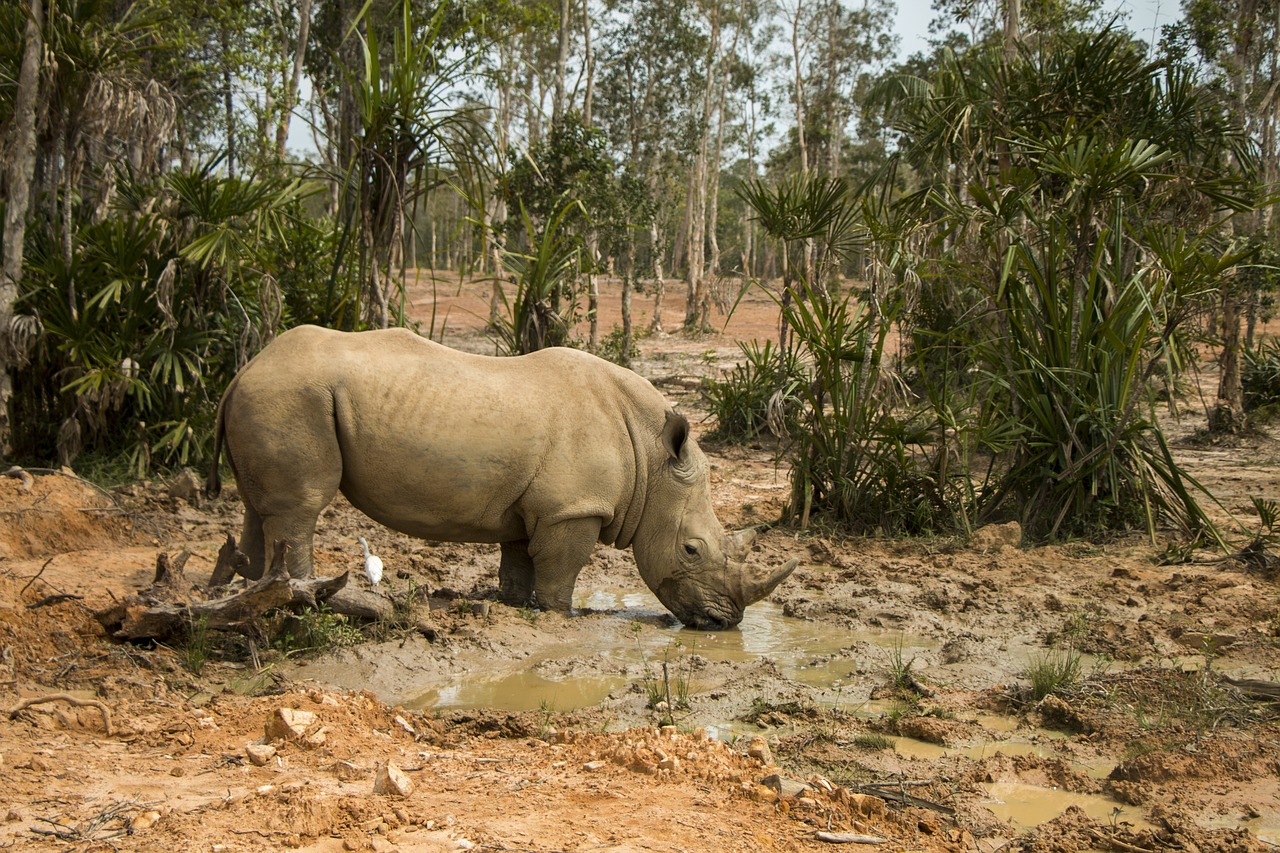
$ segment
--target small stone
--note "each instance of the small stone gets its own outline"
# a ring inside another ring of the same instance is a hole
[[[388,839],[380,835],[376,835],[371,838],[371,844],[372,850],[376,853],[395,853],[399,848]]]
[[[276,786],[269,784],[264,784],[256,789],[255,793],[260,796],[267,796],[273,794],[276,790]]]
[[[30,767],[33,771],[40,772],[48,772],[52,767],[51,763],[43,756],[38,754],[33,754],[30,760]]]
[[[678,732],[678,727],[674,725],[664,725],[660,730],[662,735],[667,738],[674,738]]]
[[[402,716],[396,715],[393,721],[406,732],[412,736],[416,736],[416,732],[412,725],[405,720]]]
[[[311,712],[287,708],[279,708],[270,717],[265,728],[266,739],[270,741],[283,740],[302,742],[306,736],[308,730],[316,721],[316,715]]]
[[[589,772],[593,772],[598,771],[606,766],[605,761],[595,760],[583,764],[583,769]]]
[[[678,757],[673,756],[669,756],[662,759],[658,765],[659,769],[672,771],[673,772],[678,772],[680,768],[680,761]]]
[[[407,797],[412,793],[413,787],[411,780],[393,762],[388,762],[379,766],[375,779],[374,788],[374,794],[389,794],[402,797]]]
[[[1003,524],[992,524],[984,526],[975,531],[971,538],[971,546],[976,550],[983,553],[998,553],[1007,547],[1016,548],[1021,545],[1022,533],[1019,523],[1014,521]]]
[[[7,811],[5,819],[7,823],[18,822],[24,819],[23,815],[17,808],[12,808]]]
[[[467,839],[459,839],[456,843],[457,849],[464,850],[470,850],[475,848],[475,843]]]
[[[329,766],[329,771],[341,781],[351,781],[361,777],[364,773],[359,766],[351,762],[340,760]]]
[[[763,765],[768,766],[773,765],[773,759],[771,750],[766,739],[760,735],[754,735],[751,739],[747,751],[747,755],[760,761]]]
[[[246,755],[251,763],[256,766],[264,766],[273,759],[278,751],[273,745],[253,743],[246,745],[245,750]]]
[[[772,774],[761,780],[760,784],[772,789],[781,796],[793,798],[798,797],[810,787],[805,783],[776,774]]]
[[[343,842],[343,850],[348,851],[355,851],[363,849],[365,845],[362,842],[352,838],[346,838]]]
[[[168,491],[171,498],[184,500],[194,505],[198,505],[201,488],[201,482],[194,472],[189,468],[185,468],[168,484]]]
[[[315,748],[323,745],[327,739],[327,731],[325,727],[321,728],[305,736],[302,740],[302,744],[308,748]]]
[[[153,810],[141,813],[130,820],[129,827],[131,834],[139,834],[148,830],[160,819],[161,815],[159,812]]]
[[[1126,606],[1138,608],[1144,608],[1146,604],[1143,599],[1137,596],[1129,596],[1126,601]]]
[[[850,792],[848,796],[851,809],[861,815],[868,817],[880,817],[886,815],[886,804],[884,800],[872,795]]]
[[[181,765],[176,765],[170,769],[169,775],[173,777],[183,777],[185,774],[185,770]]]

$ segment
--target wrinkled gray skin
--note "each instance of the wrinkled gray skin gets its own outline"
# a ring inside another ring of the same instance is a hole
[[[575,580],[598,542],[633,550],[643,580],[668,609],[687,626],[715,631],[739,624],[745,607],[769,594],[795,567],[756,572],[743,563],[749,542],[745,536],[726,536],[710,502],[707,460],[689,433],[689,425],[648,382],[632,372],[577,350],[552,349],[517,358],[484,357],[454,351],[401,329],[347,334],[305,325],[287,332],[264,349],[233,380],[220,403],[210,492],[218,492],[216,458],[224,440],[246,509],[241,547],[250,559],[247,577],[262,577],[272,541],[289,543],[288,570],[293,577],[312,576],[312,540],[318,516],[339,490],[363,513],[394,530],[430,540],[501,543],[500,596],[506,603],[569,611]]]

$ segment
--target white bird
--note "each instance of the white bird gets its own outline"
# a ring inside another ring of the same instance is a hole
[[[365,561],[365,570],[369,579],[374,586],[379,585],[383,572],[383,561],[377,556],[370,553],[367,541],[363,536],[357,540],[363,549]]]

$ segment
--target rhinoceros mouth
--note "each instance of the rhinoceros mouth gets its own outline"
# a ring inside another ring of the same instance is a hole
[[[695,613],[676,614],[683,624],[689,628],[702,631],[723,631],[736,628],[744,617],[741,611],[731,615],[704,611]]]

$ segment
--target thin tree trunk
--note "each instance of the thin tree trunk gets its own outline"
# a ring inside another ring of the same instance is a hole
[[[805,97],[800,40],[800,32],[803,4],[802,0],[795,0],[794,16],[791,21],[791,39],[793,66],[793,93],[795,109],[797,136],[802,172],[806,174],[809,170],[808,152],[805,128]]]
[[[586,126],[592,126],[592,109],[594,90],[595,62],[592,44],[591,31],[591,20],[589,8],[590,0],[582,0],[582,20],[584,39],[584,58],[586,82],[583,107],[583,121]]]
[[[299,25],[296,48],[294,52],[292,73],[286,85],[283,100],[281,104],[281,114],[276,134],[276,147],[278,157],[284,160],[292,114],[297,99],[308,40],[312,4],[312,0],[299,0]]]
[[[626,265],[623,272],[621,299],[621,314],[622,340],[619,357],[619,362],[622,366],[630,367],[630,352],[633,338],[632,315],[633,279],[635,274],[636,248],[634,239],[628,241],[627,248]]]
[[[718,196],[725,127],[725,111],[730,67],[737,54],[739,39],[746,24],[747,0],[742,0],[737,17],[737,25],[728,51],[721,56],[720,68],[721,72],[718,84],[717,102],[715,108],[717,119],[717,132],[711,158],[711,166],[709,174],[707,235],[709,240],[710,256],[708,265],[709,275],[717,281],[720,273],[720,247],[718,241]],[[718,304],[722,313],[726,310],[726,306]]]
[[[651,241],[654,255],[655,285],[655,296],[654,311],[651,324],[651,331],[659,333],[663,332],[662,311],[664,292],[664,278],[662,248],[660,241],[661,233],[656,216],[650,225]]]
[[[1219,362],[1219,386],[1214,407],[1209,413],[1208,426],[1211,432],[1222,434],[1238,434],[1244,427],[1243,396],[1240,373],[1240,307],[1237,297],[1229,291],[1229,287],[1224,285],[1222,308],[1222,344]]]
[[[232,179],[236,178],[236,146],[233,95],[232,88],[232,72],[229,58],[230,54],[229,34],[224,23],[220,29],[220,38],[222,53],[223,102],[227,155],[226,159],[228,177]]]
[[[552,122],[553,126],[558,125],[564,114],[566,106],[566,75],[569,46],[570,21],[571,15],[570,0],[560,0],[560,11],[558,37],[558,51],[555,69],[554,94]]]
[[[12,450],[12,427],[9,417],[9,404],[13,389],[13,374],[17,361],[12,332],[13,315],[23,268],[25,229],[36,160],[36,108],[38,103],[40,59],[42,48],[43,10],[42,0],[30,0],[24,32],[24,46],[15,95],[9,133],[3,138],[4,145],[0,149],[7,156],[4,164],[7,195],[5,206],[3,241],[3,271],[0,275],[0,456],[7,456]]]
[[[705,259],[707,228],[707,199],[710,165],[709,138],[715,101],[714,96],[718,80],[714,71],[721,52],[721,28],[719,0],[713,0],[709,15],[710,33],[705,67],[707,76],[703,94],[700,125],[702,129],[699,148],[689,182],[687,245],[688,258],[687,267],[688,296],[684,326],[688,329],[704,326],[707,321],[709,299],[707,293]]]

